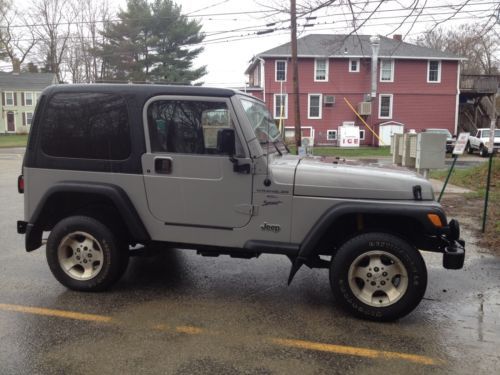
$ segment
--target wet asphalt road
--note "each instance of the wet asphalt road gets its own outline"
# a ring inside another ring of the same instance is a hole
[[[68,291],[53,278],[46,264],[43,249],[27,254],[23,248],[23,237],[16,234],[15,221],[22,218],[22,196],[15,190],[22,157],[2,150],[0,157],[0,374],[314,374],[366,374],[432,373],[487,374],[498,373],[500,368],[500,260],[469,244],[474,240],[467,232],[468,252],[464,270],[452,271],[442,269],[440,256],[431,253],[425,256],[429,271],[429,284],[424,301],[411,315],[396,323],[382,324],[354,319],[338,309],[330,293],[327,270],[301,269],[291,286],[285,286],[291,262],[279,256],[263,256],[255,260],[238,260],[227,257],[203,258],[190,251],[179,250],[163,255],[132,258],[125,277],[108,293],[90,294]],[[70,315],[75,312],[89,315]]]

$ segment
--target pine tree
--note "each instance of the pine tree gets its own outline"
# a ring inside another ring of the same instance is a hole
[[[134,81],[160,81],[172,83],[190,83],[206,74],[206,67],[196,69],[192,68],[193,61],[204,49],[196,46],[205,38],[201,31],[201,26],[197,21],[189,20],[181,12],[181,7],[170,0],[155,0],[152,4],[145,0],[128,0],[126,10],[122,10],[118,16],[119,20],[108,25],[104,34],[107,41],[100,52],[104,61],[105,72],[103,80]]]

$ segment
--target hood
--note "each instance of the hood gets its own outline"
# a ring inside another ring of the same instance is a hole
[[[427,200],[434,200],[434,194],[430,182],[414,172],[401,168],[377,164],[373,161],[349,161],[332,158],[307,157],[300,160],[296,168],[295,178],[294,195],[339,198],[364,199],[409,200],[415,200],[413,189],[417,184],[421,187],[422,199]]]

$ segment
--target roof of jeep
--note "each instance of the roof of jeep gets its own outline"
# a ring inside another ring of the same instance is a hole
[[[59,92],[100,92],[138,95],[142,96],[165,95],[178,95],[199,96],[230,97],[237,94],[248,95],[236,90],[225,88],[216,88],[196,86],[169,85],[151,84],[65,84],[60,85],[52,85],[43,91],[47,94],[53,94]]]

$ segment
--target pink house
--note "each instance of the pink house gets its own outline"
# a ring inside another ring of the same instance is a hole
[[[378,140],[361,122],[346,104],[344,97],[354,106],[378,136],[382,139],[384,144],[390,144],[390,134],[414,130],[419,132],[428,128],[446,128],[454,135],[457,131],[460,64],[460,56],[403,42],[398,35],[394,39],[383,37],[372,37],[365,35],[324,35],[314,34],[298,39],[299,85],[302,135],[317,145],[337,144],[339,126],[353,124],[360,126],[361,143],[367,145],[378,145]],[[276,119],[282,119],[287,137],[293,136],[295,123],[294,114],[290,42],[259,54],[252,59],[246,71],[250,82],[247,91],[264,100]]]

